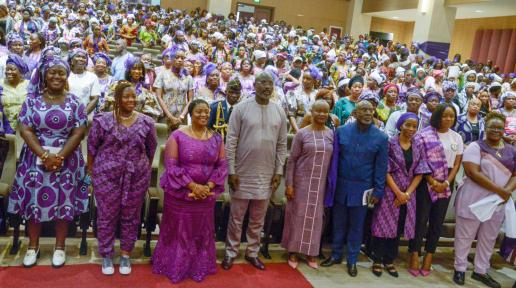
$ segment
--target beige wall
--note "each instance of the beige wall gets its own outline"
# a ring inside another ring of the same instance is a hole
[[[187,10],[189,11],[199,7],[202,9],[206,9],[207,5],[207,0],[161,0],[161,2],[160,6],[164,8],[170,8],[183,10]]]
[[[278,21],[282,20],[289,24],[296,25],[300,25],[306,28],[313,27],[318,31],[319,31],[330,26],[337,26],[342,27],[344,32],[346,24],[346,17],[349,5],[349,2],[344,0],[261,0],[259,5],[263,6],[274,7],[273,18],[274,21]],[[237,3],[254,4],[252,0],[232,0],[232,11],[235,12],[236,10]]]
[[[404,43],[408,44],[412,42],[412,37],[414,29],[414,22],[408,22],[388,19],[376,17],[372,17],[370,30],[377,32],[389,33],[393,33],[393,41],[396,42]]]
[[[400,10],[409,9],[416,9],[418,6],[419,0],[364,0],[362,7],[362,13],[366,13],[386,11]]]
[[[509,16],[505,17],[480,18],[468,19],[459,19],[455,20],[454,29],[452,36],[452,40],[450,48],[449,57],[452,58],[456,53],[460,53],[463,60],[470,58],[471,55],[476,31],[482,29],[516,29],[516,16]]]

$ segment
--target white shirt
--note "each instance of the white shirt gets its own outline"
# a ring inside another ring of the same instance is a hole
[[[464,150],[464,146],[462,138],[458,133],[450,129],[445,133],[438,133],[439,138],[443,146],[448,166],[448,168],[452,168],[455,162],[456,155],[462,155]]]
[[[89,71],[85,71],[84,73],[80,74],[70,73],[68,80],[70,92],[80,98],[84,105],[88,105],[91,96],[100,96],[100,85],[97,76],[93,73]]]

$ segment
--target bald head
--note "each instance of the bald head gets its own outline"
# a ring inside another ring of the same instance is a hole
[[[372,124],[373,121],[374,111],[375,110],[371,102],[367,100],[362,100],[356,104],[355,110],[355,114],[359,128],[365,128]]]

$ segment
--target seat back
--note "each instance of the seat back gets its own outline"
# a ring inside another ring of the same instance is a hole
[[[160,155],[159,160],[158,173],[157,171],[158,178],[156,187],[158,191],[159,198],[158,207],[158,213],[160,213],[163,211],[164,193],[163,189],[161,188],[159,184],[159,180],[161,176],[164,173],[165,169],[164,157],[165,153],[165,145],[160,145],[159,152]]]
[[[167,141],[170,135],[169,129],[167,124],[159,123],[155,123],[155,125],[157,136],[158,144],[160,145],[164,145]]]
[[[9,150],[6,159],[4,163],[3,170],[1,175],[0,182],[6,184],[10,186],[13,184],[16,172],[17,153],[16,146],[16,135],[4,135],[9,144]]]

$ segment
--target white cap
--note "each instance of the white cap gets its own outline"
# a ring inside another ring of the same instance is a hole
[[[253,53],[253,57],[254,55],[255,59],[259,59],[267,57],[266,56],[266,52],[261,50],[256,50]]]

